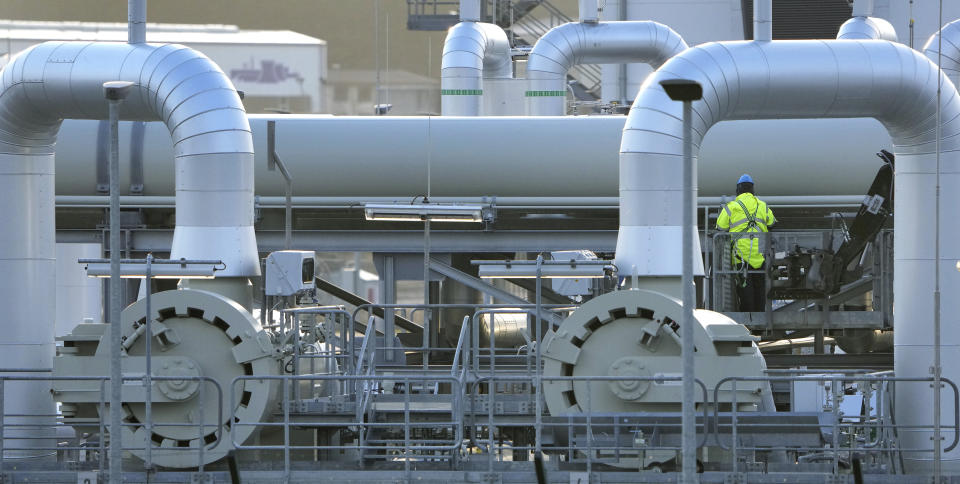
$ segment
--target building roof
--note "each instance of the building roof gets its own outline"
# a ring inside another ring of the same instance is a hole
[[[325,45],[327,41],[288,30],[241,30],[235,25],[201,24],[167,24],[147,23],[147,38],[148,42],[201,44],[207,43],[274,44],[297,45]],[[123,23],[29,21],[9,20],[0,20],[0,38],[8,39],[45,41],[50,40],[117,41],[127,41],[127,24]]]

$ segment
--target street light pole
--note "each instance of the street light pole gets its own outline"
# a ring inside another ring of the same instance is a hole
[[[696,465],[696,432],[694,384],[694,323],[693,311],[696,303],[693,277],[694,257],[699,257],[699,253],[694,255],[695,217],[696,200],[694,190],[695,171],[692,153],[692,102],[702,97],[702,86],[695,81],[682,79],[671,79],[660,82],[670,99],[683,102],[683,159],[682,274],[682,299],[683,309],[681,326],[682,352],[682,480],[683,484],[693,484],[697,482]]]
[[[120,229],[119,176],[119,141],[118,126],[120,105],[134,83],[123,81],[111,81],[103,84],[104,95],[109,106],[110,142],[109,175],[110,199],[109,221],[110,227],[110,266],[111,270],[110,287],[110,383],[111,390],[109,416],[110,414],[109,482],[118,484],[122,483],[121,391],[122,381],[120,351],[121,347],[121,330],[120,326],[121,312],[122,284],[120,266],[120,248],[121,242]]]

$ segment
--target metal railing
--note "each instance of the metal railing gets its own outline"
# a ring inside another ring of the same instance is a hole
[[[96,468],[102,473],[108,469],[108,452],[115,439],[108,439],[107,424],[103,418],[99,418],[95,424],[79,424],[83,426],[97,426],[96,448],[85,445],[90,437],[75,436],[75,442],[63,443],[57,435],[57,429],[77,425],[70,418],[60,414],[10,414],[3,411],[6,390],[9,382],[96,382],[99,389],[96,405],[100,416],[106,416],[109,397],[106,391],[110,376],[12,376],[4,374],[14,372],[9,370],[0,370],[0,473],[11,457],[4,455],[11,452],[45,452],[50,455],[73,451],[78,453],[96,451]],[[152,416],[149,412],[143,416],[152,423],[152,428],[165,427],[197,428],[197,447],[163,447],[162,452],[195,452],[197,457],[197,469],[201,474],[204,470],[204,452],[214,449],[222,443],[224,421],[223,392],[219,383],[211,377],[201,376],[153,376],[152,382],[173,381],[199,381],[197,398],[198,404],[195,421],[175,422],[152,422]],[[217,423],[205,422],[203,409],[206,393],[206,384],[212,384],[217,394]],[[150,435],[146,435],[142,445],[127,445],[120,439],[123,451],[142,451],[146,455],[161,448],[154,445]],[[8,445],[7,440],[35,442],[53,441],[53,445],[33,445],[16,447]],[[11,423],[9,419],[20,420],[53,420],[53,424],[35,423]],[[143,376],[124,376],[123,382],[145,382]],[[143,422],[125,421],[120,425],[130,428],[142,426]],[[11,436],[10,431],[30,430],[33,435],[27,436],[19,435]],[[153,464],[144,459],[144,470],[149,471]],[[207,439],[208,435],[214,435],[212,440]],[[206,431],[212,427],[212,434]]]
[[[934,452],[933,443],[928,447],[904,448],[897,437],[901,431],[935,431],[935,424],[919,425],[897,424],[893,414],[893,396],[897,382],[934,383],[934,378],[895,377],[891,375],[835,374],[831,375],[767,376],[763,377],[728,377],[718,381],[713,393],[713,401],[717,403],[719,394],[725,385],[729,385],[733,400],[729,412],[719,412],[720,405],[714,405],[714,421],[713,438],[716,445],[730,451],[732,472],[740,472],[742,452],[763,452],[825,453],[832,464],[832,473],[840,472],[841,455],[846,454],[851,462],[855,453],[885,457],[895,468],[903,453],[930,453],[935,460],[942,457]],[[830,382],[830,401],[827,424],[822,421],[790,423],[791,428],[810,429],[830,436],[829,447],[822,445],[806,445],[802,443],[756,446],[741,441],[740,436],[749,431],[769,431],[785,427],[772,419],[776,414],[766,414],[762,420],[741,421],[747,415],[737,410],[737,382]],[[871,408],[870,398],[865,399],[865,408],[855,415],[842,414],[840,401],[843,397],[844,386],[852,384],[871,387],[870,393],[877,393],[877,408]],[[960,440],[960,393],[956,384],[943,377],[942,382],[952,390],[953,402],[953,425],[949,428],[953,433],[953,440],[944,448],[944,453],[953,450]],[[725,434],[729,434],[729,440],[721,437]],[[863,440],[858,446],[858,438]]]
[[[566,456],[566,462],[584,463],[589,474],[595,464],[624,465],[624,460],[641,459],[638,463],[625,465],[643,468],[644,455],[651,453],[670,453],[676,460],[681,450],[679,439],[681,423],[679,414],[643,412],[594,412],[594,402],[591,391],[583,391],[584,401],[578,401],[582,411],[565,415],[555,415],[545,418],[531,400],[542,398],[542,392],[524,395],[527,411],[512,412],[499,409],[506,400],[516,404],[518,399],[495,392],[496,383],[519,382],[530,381],[529,377],[517,375],[479,376],[466,385],[470,392],[465,420],[471,434],[471,445],[487,453],[488,472],[494,472],[494,461],[503,460],[508,451],[517,459],[519,453],[531,454],[544,452]],[[600,382],[646,382],[653,385],[681,381],[680,377],[589,376],[539,376],[539,383],[563,382],[572,385]],[[701,412],[698,424],[698,448],[706,444],[710,431],[709,420],[710,396],[704,383],[697,378],[696,384],[701,390]],[[503,436],[503,429],[520,429],[534,428],[535,434],[533,445],[515,442]],[[488,390],[486,394],[478,393],[484,383]],[[553,444],[544,444],[544,436],[551,439]],[[486,433],[486,442],[476,436]],[[528,460],[529,455],[524,455],[520,460]],[[645,434],[640,428],[649,429]]]
[[[445,452],[448,460],[460,448],[464,440],[462,417],[463,388],[460,379],[444,375],[422,376],[400,375],[278,375],[274,376],[241,376],[233,379],[230,389],[235,390],[241,382],[248,380],[270,380],[282,382],[281,399],[282,420],[263,422],[234,421],[234,426],[253,426],[261,429],[280,428],[283,432],[283,441],[273,444],[257,444],[232,441],[236,450],[270,450],[283,452],[284,474],[289,479],[292,452],[304,450],[321,451],[357,451],[360,461],[371,456],[366,451],[378,452],[374,457],[403,462],[405,470],[410,472],[413,460],[434,460],[438,458],[433,452]],[[360,413],[346,409],[333,415],[316,413],[314,418],[309,417],[311,411],[303,408],[304,402],[291,401],[291,385],[315,381],[340,381],[348,388],[350,382],[361,382],[372,388],[377,388],[366,413]],[[349,429],[357,435],[371,435],[375,438],[358,438],[356,443],[320,445],[292,442],[291,432],[294,427],[321,430]],[[442,383],[450,385],[450,394],[428,396],[432,414],[443,413],[450,416],[441,419],[425,420],[413,418],[424,402],[410,391],[415,382],[425,387],[429,383]],[[401,383],[402,395],[384,393],[383,387],[386,382]],[[430,439],[413,438],[413,432],[436,428]],[[402,419],[382,420],[375,418],[374,413],[402,414]],[[231,408],[237,408],[236,391],[231,391]],[[291,407],[301,409],[294,421],[291,414]],[[435,435],[449,429],[450,435],[447,439]],[[391,456],[386,452],[400,450],[399,454]],[[403,438],[391,438],[402,433]]]

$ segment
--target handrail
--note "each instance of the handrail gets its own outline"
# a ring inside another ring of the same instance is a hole
[[[917,383],[934,382],[935,378],[841,375],[825,375],[819,376],[803,375],[801,376],[732,377],[727,377],[718,381],[714,389],[713,402],[719,402],[719,393],[723,384],[730,383],[733,399],[730,415],[731,442],[729,446],[725,445],[720,437],[719,405],[714,405],[714,431],[715,441],[721,449],[730,450],[734,464],[734,471],[737,472],[737,457],[739,446],[737,442],[738,417],[736,396],[737,392],[736,384],[738,381],[749,382],[797,381],[832,382],[833,410],[834,420],[832,424],[834,471],[838,468],[840,451],[839,438],[841,419],[839,412],[839,398],[837,382],[854,382],[858,383],[875,382],[882,384],[901,381]],[[940,380],[950,386],[953,391],[954,405],[952,430],[954,435],[953,440],[943,451],[945,453],[955,449],[960,441],[960,391],[955,383],[945,377]],[[889,426],[882,421],[868,426],[883,432],[891,429],[895,434],[898,428],[925,429],[933,429],[932,426],[917,426],[899,427],[894,420]],[[893,450],[899,453],[905,450],[898,444],[889,449],[879,449],[879,442],[871,442],[869,448],[880,450]],[[818,422],[810,425],[820,428],[826,426]],[[929,451],[925,449],[907,449],[911,451]],[[892,415],[892,404],[887,412]],[[780,450],[779,446],[770,450]],[[756,427],[758,423],[750,425]]]
[[[7,381],[39,381],[43,382],[66,381],[84,381],[97,382],[99,387],[98,412],[102,418],[106,413],[106,385],[110,380],[110,376],[90,376],[86,375],[66,376],[40,376],[28,375],[20,376],[0,375],[0,469],[3,469],[5,452],[12,450],[45,451],[90,450],[83,445],[67,446],[20,448],[5,447],[4,438],[12,438],[5,435],[5,427],[21,428],[22,424],[10,424],[5,422],[5,418],[63,417],[61,415],[5,414],[1,409]],[[204,451],[215,448],[223,442],[224,413],[223,408],[224,401],[223,390],[218,381],[210,376],[152,376],[152,381],[198,381],[212,384],[217,392],[217,419],[212,442],[205,442],[205,428],[211,426],[205,423],[201,412],[199,422],[166,422],[152,425],[156,427],[188,427],[196,425],[200,433],[197,447],[170,447],[163,450],[186,451],[198,451],[198,468],[202,472]],[[103,472],[106,452],[105,425],[100,417],[99,460],[99,470]],[[124,451],[147,449],[154,442],[149,438],[145,438],[144,446],[124,447],[120,439],[116,440]],[[122,381],[143,382],[143,376],[122,376]],[[41,425],[41,428],[57,428],[65,424],[55,422],[51,425]],[[14,439],[29,440],[37,440],[44,437],[12,437]],[[122,427],[137,427],[137,423],[123,422]],[[201,383],[199,390],[202,403],[205,390]]]
[[[471,318],[469,315],[464,317],[462,323],[458,341],[451,366],[451,376],[456,378],[457,370],[461,366],[460,362],[462,351],[465,346],[465,341],[467,337],[467,331]],[[466,366],[464,363],[463,367],[464,373],[466,369]]]

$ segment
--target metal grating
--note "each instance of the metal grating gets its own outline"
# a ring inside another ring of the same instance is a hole
[[[773,4],[773,39],[831,39],[835,38],[840,26],[851,17],[852,8],[848,0],[775,0]],[[741,6],[742,10],[744,39],[753,39],[753,0],[741,0]]]

